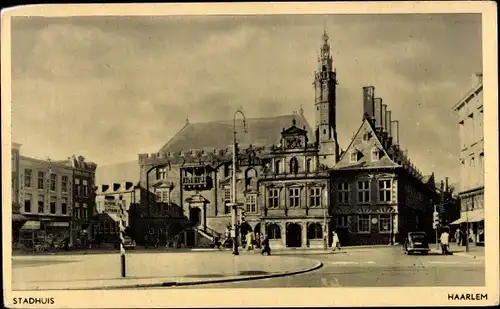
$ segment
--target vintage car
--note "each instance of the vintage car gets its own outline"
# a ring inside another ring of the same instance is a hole
[[[124,239],[124,248],[127,249],[134,249],[136,247],[136,243],[135,242],[131,237],[127,236],[125,236]]]
[[[403,248],[405,253],[409,255],[415,253],[420,253],[426,255],[430,250],[430,249],[426,232],[409,232],[404,242]]]

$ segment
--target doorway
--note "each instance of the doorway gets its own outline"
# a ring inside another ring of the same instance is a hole
[[[295,223],[290,223],[287,228],[286,239],[286,246],[289,247],[301,247],[302,245],[302,228],[299,224]]]
[[[195,225],[199,225],[201,221],[201,210],[197,207],[192,207],[194,208],[190,208],[189,215],[190,222]]]

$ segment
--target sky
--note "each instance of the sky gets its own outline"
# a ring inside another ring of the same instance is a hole
[[[424,174],[435,172],[437,178],[451,177],[451,183],[459,179],[459,144],[457,122],[451,107],[471,88],[471,75],[482,70],[481,16],[476,14],[402,15],[283,15],[251,16],[67,17],[17,17],[12,20],[12,141],[22,144],[21,154],[39,158],[64,159],[75,154],[101,165],[137,160],[137,154],[157,152],[185,123],[187,116],[190,122],[230,119],[237,108],[242,108],[247,118],[287,114],[302,108],[310,124],[314,125],[314,101],[313,76],[323,31],[328,33],[339,84],[337,91],[337,127],[340,146],[344,150],[362,122],[362,86],[375,85],[375,95],[382,98],[392,112],[392,120],[400,120],[400,145],[408,150],[409,157]]]

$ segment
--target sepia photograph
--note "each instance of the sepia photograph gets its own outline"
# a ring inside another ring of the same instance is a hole
[[[81,6],[67,5],[19,7],[2,11],[2,79],[2,155],[4,302],[13,307],[69,307],[298,306],[412,305],[498,305],[498,163],[496,17],[485,13],[495,5],[488,2],[464,3],[447,6],[360,3],[354,4],[193,4]]]

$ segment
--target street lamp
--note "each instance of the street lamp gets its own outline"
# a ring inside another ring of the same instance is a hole
[[[233,144],[232,167],[232,194],[231,198],[232,198],[231,205],[233,214],[232,218],[233,232],[233,255],[239,255],[238,248],[238,239],[237,216],[237,209],[236,188],[236,170],[237,150],[236,137],[237,133],[236,128],[236,118],[237,114],[241,115],[243,119],[244,130],[245,134],[247,132],[246,127],[246,123],[245,116],[241,110],[237,110],[234,114],[233,119]]]
[[[324,250],[327,250],[328,248],[328,238],[327,219],[327,211],[329,207],[328,198],[328,189],[324,189],[323,194],[324,215],[324,229],[323,234],[324,246]]]

